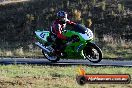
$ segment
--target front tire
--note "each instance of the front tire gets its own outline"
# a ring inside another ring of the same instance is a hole
[[[44,50],[42,50],[43,55],[47,58],[45,59],[47,59],[53,63],[55,63],[60,60],[60,58],[54,55],[49,54],[51,53],[44,52]]]
[[[88,43],[85,48],[84,47],[83,53],[86,59],[87,59],[91,62],[96,63],[100,62],[102,59],[102,52],[100,48],[96,45],[93,43]]]

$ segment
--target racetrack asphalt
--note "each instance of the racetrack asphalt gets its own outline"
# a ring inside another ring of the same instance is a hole
[[[68,65],[81,65],[96,66],[125,66],[132,67],[132,59],[131,61],[127,61],[113,60],[108,60],[104,59],[101,61],[97,63],[93,63],[87,60],[81,59],[83,60],[79,60],[73,59],[75,60],[71,59],[62,59],[56,63],[52,63],[46,59],[44,58],[0,58],[0,64],[8,65],[9,64],[30,64],[45,65],[55,65],[59,66]]]

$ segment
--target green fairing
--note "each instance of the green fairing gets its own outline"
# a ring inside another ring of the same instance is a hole
[[[64,51],[66,54],[67,52],[67,58],[82,58],[83,56],[81,52],[83,50],[87,43],[92,41],[92,39],[86,41],[78,32],[67,30],[67,32],[63,32],[63,35],[67,37],[72,37],[73,35],[77,35],[80,39],[80,41],[79,42],[71,43],[70,45],[66,46],[65,50]],[[38,41],[39,39],[39,42],[46,43],[44,42],[48,42],[43,40],[38,36],[36,34],[35,37]],[[43,32],[41,30],[37,30],[36,32]]]
[[[48,41],[45,41],[39,37],[39,36],[35,34],[35,39],[38,40],[38,41],[44,43]],[[34,32],[43,32],[45,30],[43,29],[36,29],[38,30]],[[49,33],[50,33],[50,32],[49,31]],[[49,36],[49,35],[48,34],[48,36]]]
[[[74,35],[75,35],[79,36],[80,40],[81,41],[85,41],[79,33],[74,31],[69,31],[69,30],[65,33],[64,34],[65,36],[70,37]]]
[[[93,42],[93,32],[91,30],[80,24],[78,24],[73,27],[75,28],[70,30],[64,31],[62,32],[64,36],[65,36],[69,39],[71,40],[68,42],[64,40],[65,41],[61,41],[64,42],[64,45],[60,46],[63,47],[60,49],[65,49],[61,52],[54,53],[54,48],[56,44],[54,44],[54,40],[53,36],[50,36],[50,31],[45,31],[42,29],[35,31],[35,37],[37,40],[38,41],[34,43],[43,50],[42,51],[42,52],[45,57],[50,61],[52,62],[56,62],[60,60],[61,58],[78,59],[83,59],[81,58],[87,59],[91,62],[96,63],[101,61],[102,59],[102,52],[100,48],[95,44]]]
[[[73,43],[68,46],[65,48],[65,52],[66,52],[68,57],[70,58],[75,57],[80,57],[81,59],[80,55],[81,57],[81,50],[85,47],[85,43],[83,42],[76,42],[78,43]],[[82,43],[82,45],[79,49],[79,47]],[[79,53],[80,53],[80,54],[79,55]]]
[[[45,42],[45,41],[41,39],[40,39],[36,34],[35,39],[39,41],[38,42],[46,43]]]
[[[78,57],[82,58],[83,56],[81,53],[82,49],[83,50],[87,43],[88,42],[93,41],[91,40],[86,41],[78,32],[68,30],[67,32],[63,33],[66,37],[70,37],[74,35],[75,35],[79,36],[80,40],[81,41],[77,42],[71,44],[66,47],[65,51],[67,54],[68,58],[76,58],[74,57],[80,58]]]

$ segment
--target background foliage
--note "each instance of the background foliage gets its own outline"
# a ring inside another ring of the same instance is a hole
[[[46,30],[49,28],[56,16],[56,14],[59,10],[63,10],[68,12],[69,14],[69,19],[83,24],[87,26],[88,28],[89,22],[90,19],[92,22],[92,26],[90,27],[93,31],[95,35],[97,43],[102,49],[109,44],[114,44],[118,46],[122,46],[126,48],[132,48],[131,42],[132,36],[132,9],[131,5],[132,1],[130,0],[59,0],[31,0],[30,1],[24,2],[5,4],[0,4],[0,47],[1,51],[6,50],[11,51],[9,50],[15,49],[15,50],[19,48],[19,50],[28,50],[32,47],[33,33],[35,29],[42,28]],[[4,0],[6,1],[10,1],[8,0]],[[5,2],[4,1],[0,2]]]

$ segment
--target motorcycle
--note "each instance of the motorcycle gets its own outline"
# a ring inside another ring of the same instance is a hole
[[[40,30],[35,31],[35,37],[37,40],[38,41],[34,43],[43,50],[42,51],[42,52],[45,57],[50,61],[55,63],[56,62],[60,60],[60,58],[66,58],[71,59],[69,58],[77,59],[78,58],[83,59],[81,58],[89,60],[90,62],[97,63],[101,61],[102,59],[102,52],[100,48],[93,42],[93,32],[88,28],[81,24],[76,24],[72,29],[63,31],[63,35],[71,39],[71,41],[69,42],[64,41],[65,43],[64,45],[65,47],[63,51],[64,54],[65,52],[65,56],[63,56],[55,54],[54,53],[55,42],[51,42],[48,40],[54,40],[51,37],[50,33],[52,32],[48,31]]]

